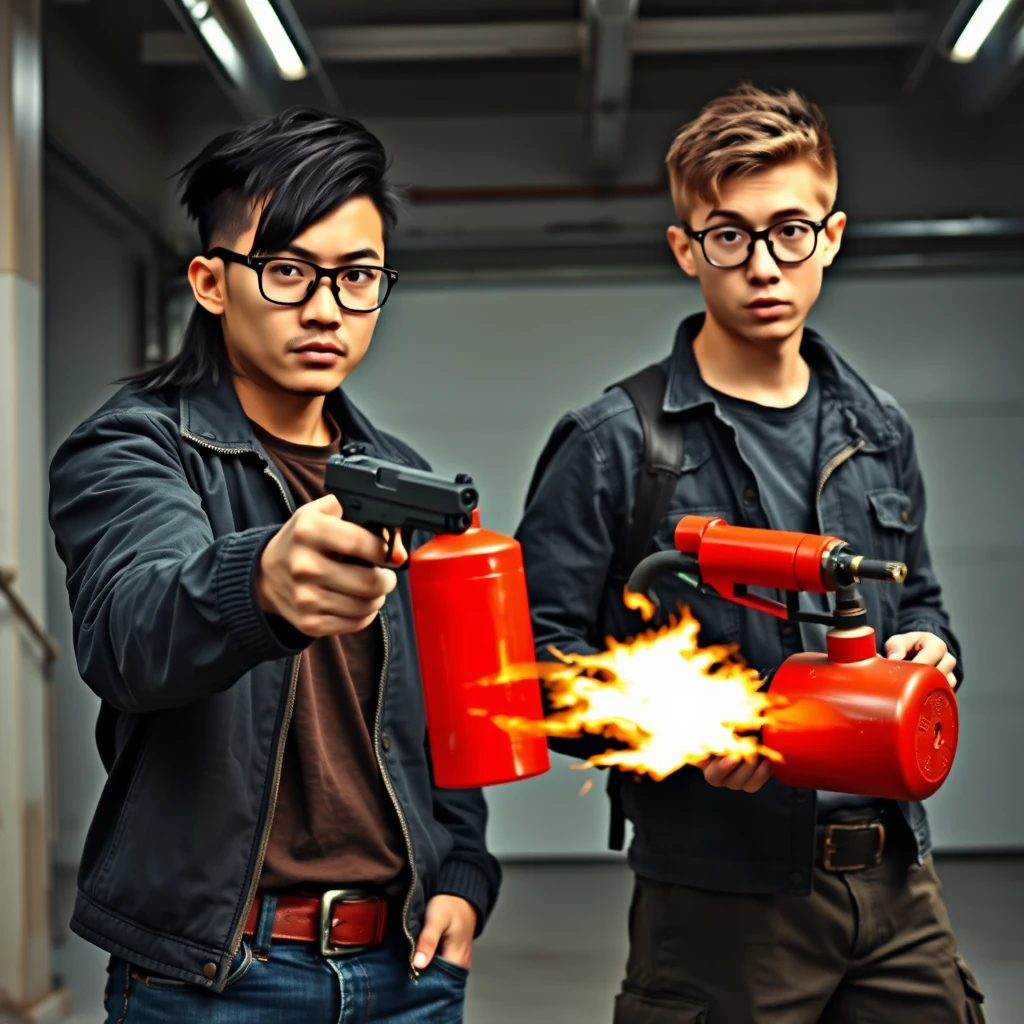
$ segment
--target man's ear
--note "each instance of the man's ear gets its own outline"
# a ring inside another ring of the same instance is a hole
[[[187,276],[197,303],[209,312],[217,316],[222,315],[225,309],[226,295],[225,265],[222,260],[196,256],[190,263]]]
[[[847,223],[847,217],[843,211],[837,211],[828,221],[822,233],[824,237],[823,242],[822,262],[824,267],[830,267],[840,248],[844,230]]]
[[[670,225],[666,232],[667,241],[681,269],[690,277],[697,277],[697,273],[691,240],[682,227],[675,225]]]

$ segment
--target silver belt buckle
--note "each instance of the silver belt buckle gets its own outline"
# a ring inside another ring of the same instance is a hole
[[[333,917],[334,906],[340,902],[354,902],[374,898],[372,893],[357,889],[343,888],[325,891],[320,898],[320,908],[318,938],[318,949],[321,956],[331,958],[358,953],[370,948],[370,944],[335,946],[330,941],[330,935],[334,924]]]

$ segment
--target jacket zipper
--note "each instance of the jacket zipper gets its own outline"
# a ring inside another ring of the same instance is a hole
[[[818,484],[816,494],[816,511],[818,516],[819,528],[822,530],[820,501],[825,484],[837,468],[864,447],[865,442],[863,438],[859,438],[855,444],[841,451],[826,464]]]
[[[286,705],[278,740],[270,798],[256,862],[243,908],[236,930],[232,938],[229,951],[232,957],[236,956],[240,947],[245,925],[252,907],[270,837],[272,824],[279,788],[286,738],[294,707],[301,658],[299,654],[293,661]],[[181,435],[199,446],[222,454],[237,455],[244,454],[240,450],[213,445],[198,438],[187,431],[181,429]],[[277,486],[289,515],[293,512],[292,505],[282,485],[258,451],[252,451],[264,464],[264,472]]]
[[[413,963],[415,952],[415,942],[408,928],[408,911],[417,882],[417,875],[410,834],[406,820],[394,790],[393,785],[380,753],[381,743],[381,723],[385,685],[389,663],[390,639],[386,618],[383,613],[379,615],[382,630],[384,655],[380,679],[374,733],[374,749],[382,777],[398,817],[406,845],[411,873],[411,879],[402,910],[402,927],[410,946],[410,964],[411,976],[414,980],[419,977],[419,972]]]

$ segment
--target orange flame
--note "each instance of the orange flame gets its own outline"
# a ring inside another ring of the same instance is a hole
[[[764,756],[779,762],[782,756],[761,743],[758,734],[772,711],[785,705],[783,699],[758,691],[761,681],[757,672],[736,655],[737,645],[697,646],[699,624],[686,608],[680,608],[680,619],[670,618],[669,624],[621,643],[608,637],[608,650],[592,655],[565,654],[550,648],[560,662],[529,666],[546,685],[554,712],[542,720],[495,715],[494,722],[511,735],[577,737],[590,733],[626,743],[626,749],[612,749],[589,759],[584,766],[611,766],[648,775],[659,781],[687,764],[699,765],[712,756]],[[498,676],[483,682],[492,684],[523,678],[524,666],[509,665]],[[645,597],[626,594],[641,599],[634,604],[648,620],[654,610]]]
[[[651,620],[655,613],[655,607],[651,600],[643,594],[630,591],[627,586],[623,592],[623,602],[626,608],[640,612],[642,619],[646,622]]]

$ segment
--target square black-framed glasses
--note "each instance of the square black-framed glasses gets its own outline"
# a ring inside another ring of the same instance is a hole
[[[332,268],[326,268],[304,259],[288,256],[262,256],[244,255],[223,247],[213,247],[206,254],[207,258],[219,257],[225,261],[248,267],[257,274],[260,293],[265,300],[277,305],[298,306],[307,303],[324,276],[330,280],[332,293],[340,308],[350,313],[370,313],[382,308],[398,278],[398,272],[391,268],[369,264],[356,263]],[[268,264],[277,262],[292,263],[311,268],[313,272],[313,278],[301,298],[288,301],[273,298],[266,293],[262,272]],[[368,271],[382,274],[383,294],[379,295],[376,305],[358,308],[346,305],[342,300],[338,282],[339,276],[354,271]]]
[[[797,265],[811,258],[817,250],[818,239],[828,222],[838,211],[834,209],[820,221],[802,218],[787,218],[760,230],[754,230],[740,225],[725,223],[713,225],[700,231],[695,231],[684,221],[680,223],[684,231],[691,240],[699,244],[705,259],[709,265],[718,269],[735,269],[746,264],[753,255],[754,248],[758,240],[763,240],[770,255],[777,263],[785,265]],[[746,255],[736,263],[726,263],[717,262],[708,255],[705,243],[706,236],[712,232],[730,229],[747,235]],[[813,232],[813,243],[807,254],[795,259],[780,258],[776,252],[772,233],[789,224],[802,224]]]

